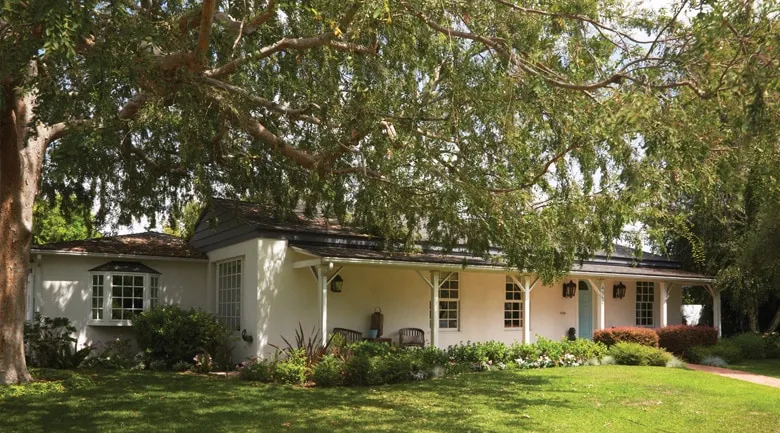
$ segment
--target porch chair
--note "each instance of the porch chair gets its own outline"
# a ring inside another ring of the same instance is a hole
[[[399,345],[403,347],[412,347],[410,346],[424,347],[425,342],[424,335],[424,330],[417,328],[403,328],[399,330]]]
[[[343,337],[345,343],[353,343],[362,341],[363,337],[362,336],[362,332],[350,329],[342,328],[333,328],[333,333],[340,335]]]

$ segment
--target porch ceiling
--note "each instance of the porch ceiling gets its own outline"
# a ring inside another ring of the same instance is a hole
[[[294,250],[312,258],[294,263],[295,267],[312,267],[316,262],[323,263],[383,266],[413,269],[467,269],[477,271],[506,273],[511,271],[502,263],[465,255],[429,253],[389,253],[366,249],[328,246],[306,246],[293,246]],[[571,269],[569,275],[573,277],[638,279],[643,278],[687,284],[699,284],[703,285],[712,283],[713,279],[705,275],[667,267],[631,266],[619,263],[592,263],[587,261]]]

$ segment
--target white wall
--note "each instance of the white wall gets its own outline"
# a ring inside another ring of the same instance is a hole
[[[120,337],[129,338],[133,336],[132,328],[117,326],[99,326],[89,323],[91,316],[91,294],[89,270],[112,260],[112,258],[72,256],[41,255],[37,264],[33,263],[35,310],[48,317],[69,317],[77,329],[79,346],[104,342]],[[180,304],[185,307],[209,308],[206,302],[206,280],[207,264],[203,262],[138,259],[132,259],[148,266],[160,272],[160,302],[175,304]]]
[[[293,262],[310,258],[289,249],[285,240],[255,239],[209,252],[209,263],[159,260],[137,260],[161,272],[161,301],[216,311],[216,262],[241,257],[243,262],[241,325],[253,339],[252,344],[238,340],[234,354],[236,360],[255,355],[270,356],[274,350],[270,344],[283,346],[282,335],[292,342],[300,322],[307,337],[320,324],[317,285],[309,268],[293,269]],[[352,265],[344,267],[341,273],[344,280],[343,293],[328,292],[328,328],[340,327],[354,329],[367,335],[370,324],[370,314],[379,306],[384,314],[384,335],[398,342],[398,330],[407,326],[425,330],[426,342],[430,344],[430,326],[429,319],[430,289],[415,271],[397,268]],[[49,317],[68,316],[78,328],[79,345],[132,336],[131,327],[89,325],[91,303],[88,270],[112,260],[108,258],[45,255],[35,270],[35,304],[38,311]],[[499,340],[508,343],[522,341],[523,329],[503,329],[505,274],[496,273],[460,272],[460,330],[440,330],[440,347],[467,341]],[[560,282],[548,286],[538,285],[531,293],[530,333],[533,341],[538,336],[559,340],[570,327],[577,327],[577,298],[562,298]],[[606,327],[634,325],[635,281],[622,280],[627,287],[625,299],[612,299],[612,287],[617,281],[605,280]],[[681,323],[681,289],[675,284],[669,298],[669,324]],[[598,293],[591,289],[593,300],[593,330],[598,329]],[[656,285],[655,324],[660,327],[660,286]]]

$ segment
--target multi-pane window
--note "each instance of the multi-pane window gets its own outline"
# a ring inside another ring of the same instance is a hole
[[[132,320],[134,316],[142,312],[144,308],[144,275],[118,275],[114,274],[112,278],[111,317],[112,320]]]
[[[521,287],[515,283],[514,279],[510,276],[506,276],[505,289],[504,318],[504,328],[519,328],[523,327],[523,293]]]
[[[104,317],[104,275],[92,275],[92,280],[91,289],[92,297],[91,318],[94,320],[102,320]]]
[[[444,277],[439,290],[439,328],[444,329],[459,329],[459,273],[453,272]]]
[[[217,316],[230,329],[237,331],[241,329],[240,315],[241,305],[242,259],[236,259],[223,262],[217,264]]]
[[[90,283],[91,305],[90,317],[92,321],[103,322],[107,324],[127,325],[140,313],[156,304],[161,291],[160,278],[160,273],[144,264],[139,262],[111,261],[89,270],[90,274],[89,279]]]
[[[150,278],[150,294],[149,305],[151,309],[159,304],[159,275],[152,275]]]
[[[636,326],[653,326],[654,324],[653,316],[654,296],[654,282],[642,282],[640,281],[636,283]]]

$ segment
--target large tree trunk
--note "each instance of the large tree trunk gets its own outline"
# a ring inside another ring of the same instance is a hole
[[[780,325],[780,306],[778,306],[778,308],[774,316],[774,317],[766,331],[768,333],[772,333],[776,331]]]
[[[24,353],[23,330],[25,315],[26,288],[30,266],[30,251],[32,236],[32,223],[33,205],[37,192],[42,169],[43,157],[49,134],[48,128],[41,126],[36,127],[31,124],[35,102],[34,92],[22,95],[13,83],[6,81],[2,83],[0,105],[0,383],[23,383],[31,380],[26,364]],[[36,132],[30,134],[32,127]]]
[[[759,332],[758,309],[757,307],[750,307],[747,311],[748,325],[751,332],[755,333]]]

